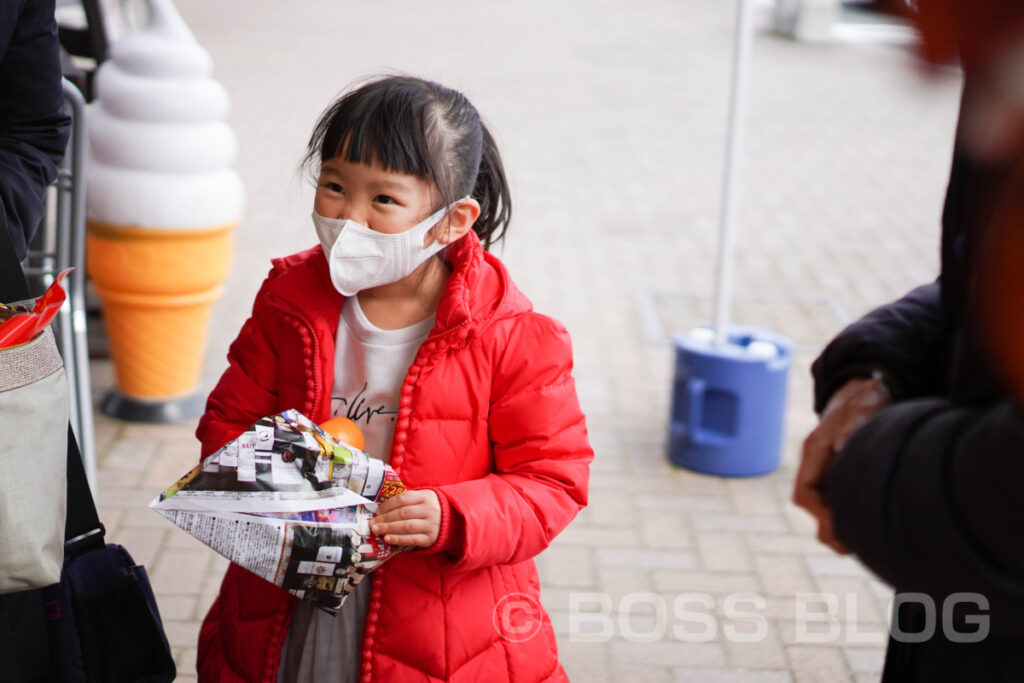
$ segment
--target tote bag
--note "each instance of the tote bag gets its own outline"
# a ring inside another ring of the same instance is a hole
[[[66,467],[68,407],[68,389],[62,361],[51,330],[47,328],[39,337],[23,345],[0,350],[0,594],[44,587],[59,581],[63,559],[66,501]]]

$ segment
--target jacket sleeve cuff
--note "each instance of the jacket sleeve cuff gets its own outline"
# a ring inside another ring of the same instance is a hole
[[[812,372],[815,382],[814,411],[820,417],[832,396],[850,380],[856,378],[866,378],[871,376],[874,364],[870,362],[863,362],[850,365],[840,370],[836,370],[830,373],[826,373],[823,367],[815,363]]]
[[[441,488],[435,487],[429,487],[437,496],[440,504],[441,512],[440,528],[437,539],[434,544],[419,551],[428,554],[447,554],[454,558],[458,557],[465,538],[464,527],[465,521],[461,514],[454,508]]]

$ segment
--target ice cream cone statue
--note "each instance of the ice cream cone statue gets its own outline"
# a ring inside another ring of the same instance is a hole
[[[225,89],[212,78],[212,61],[179,16],[171,0],[147,0],[148,22],[126,33],[112,46],[109,60],[97,71],[96,98],[88,116],[89,172],[87,199],[87,264],[97,294],[102,302],[118,387],[103,402],[104,413],[126,419],[161,422],[197,416],[203,402],[196,396],[212,303],[218,297],[230,263],[233,229],[242,214],[244,194],[240,178],[231,167],[236,151],[236,138],[225,121],[230,103]]]

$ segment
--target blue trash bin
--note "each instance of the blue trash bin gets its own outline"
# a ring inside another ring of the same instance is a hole
[[[703,473],[728,477],[742,477],[766,474],[776,470],[780,463],[786,403],[787,380],[791,359],[791,344],[785,337],[763,329],[735,326],[729,328],[728,343],[720,347],[715,344],[713,331],[708,328],[698,328],[689,334],[675,336],[676,361],[670,420],[669,457],[673,464]]]

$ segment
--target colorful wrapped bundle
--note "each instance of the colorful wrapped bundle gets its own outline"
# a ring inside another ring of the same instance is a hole
[[[363,577],[400,550],[369,532],[369,522],[379,503],[406,489],[391,466],[333,437],[294,409],[259,420],[249,430],[211,455],[155,499],[149,506],[225,557],[295,595],[330,612],[336,612]]]

